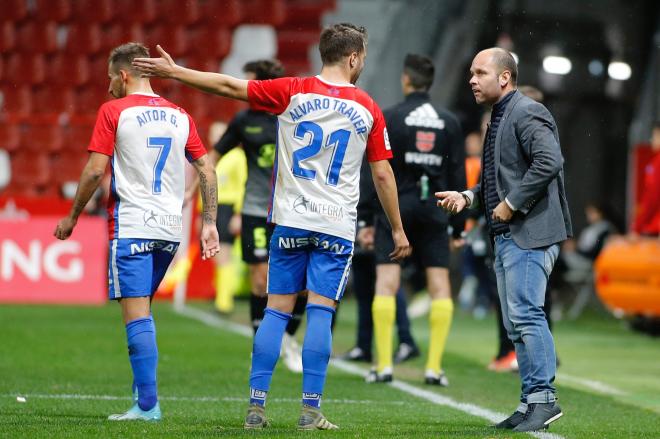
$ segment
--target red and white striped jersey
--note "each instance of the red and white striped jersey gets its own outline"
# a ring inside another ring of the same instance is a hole
[[[191,117],[181,108],[154,94],[136,93],[107,102],[100,107],[88,151],[105,154],[111,157],[111,192],[108,203],[108,214],[110,239],[126,238],[158,239],[179,242],[182,234],[182,207],[185,189],[185,159],[195,161],[206,153]]]
[[[305,78],[283,78],[261,81],[253,80],[248,83],[248,99],[252,109],[278,114],[277,152],[273,177],[273,186],[269,211],[269,222],[327,234],[354,241],[357,215],[356,207],[359,197],[360,168],[365,149],[370,162],[392,158],[384,119],[381,110],[369,95],[351,84],[333,84],[318,76]]]

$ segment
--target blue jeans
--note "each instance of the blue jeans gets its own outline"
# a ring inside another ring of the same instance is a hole
[[[556,400],[554,382],[556,370],[556,356],[554,343],[543,308],[548,278],[552,270],[559,253],[559,245],[555,244],[548,247],[526,250],[519,247],[512,238],[510,233],[495,236],[495,270],[504,326],[515,347],[522,382],[521,405],[552,402]]]

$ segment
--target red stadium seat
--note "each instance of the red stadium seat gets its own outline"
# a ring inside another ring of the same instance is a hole
[[[28,13],[28,6],[26,0],[2,0],[2,7],[0,7],[0,22],[17,22],[22,20],[27,17]]]
[[[63,151],[79,152],[85,152],[91,138],[94,127],[93,124],[81,122],[82,123],[72,123],[68,125],[64,131],[64,140]]]
[[[65,22],[72,16],[72,2],[69,0],[36,0],[36,6],[35,15],[37,20],[42,21],[48,21]]]
[[[103,83],[107,88],[109,79],[108,78],[108,54],[103,54],[101,53],[93,58],[89,59],[89,64],[90,80],[99,87]]]
[[[59,54],[51,59],[48,66],[49,78],[49,82],[61,86],[79,86],[85,84],[89,79],[89,64],[86,56],[78,56]]]
[[[184,26],[164,25],[156,25],[147,31],[145,37],[146,45],[150,48],[152,55],[157,56],[156,44],[160,44],[168,53],[174,57],[180,57],[186,54],[188,47],[188,40]]]
[[[213,121],[221,121],[228,122],[240,111],[247,108],[247,104],[237,100],[217,98],[212,96],[209,96],[213,99],[208,100],[207,118]]]
[[[102,85],[92,85],[78,89],[76,94],[74,104],[76,113],[81,115],[88,114],[96,115],[100,106],[111,98],[108,92],[107,81]]]
[[[55,22],[38,23],[34,21],[30,21],[17,28],[17,43],[16,47],[20,52],[27,53],[38,53],[49,54],[58,50],[57,39],[57,26]]]
[[[189,32],[190,47],[190,51],[197,59],[204,57],[221,59],[227,56],[231,49],[232,35],[230,30],[226,27],[201,26]],[[217,72],[217,65],[213,70]]]
[[[220,68],[220,59],[211,57],[212,53],[207,55],[191,56],[186,58],[183,64],[187,67],[199,70],[205,71],[218,72]]]
[[[59,189],[62,184],[69,182],[77,182],[88,159],[89,155],[86,150],[86,145],[78,150],[67,150],[51,156],[50,161],[50,166],[52,170],[51,184]]]
[[[8,57],[5,73],[5,82],[13,85],[20,84],[41,84],[45,79],[46,66],[44,56],[40,54],[13,54]]]
[[[275,26],[281,25],[285,20],[287,13],[286,8],[286,4],[284,0],[243,0],[241,3],[243,11],[243,18],[244,24],[269,24]]]
[[[311,65],[307,57],[300,57],[288,58],[284,56],[279,56],[278,54],[278,58],[282,63],[285,69],[285,74],[288,76],[303,76],[307,75],[311,73]]]
[[[6,53],[14,49],[16,42],[16,37],[15,32],[14,25],[11,21],[0,22],[0,53]]]
[[[217,1],[211,0],[200,0],[199,4],[201,10],[202,18],[211,29],[220,26],[227,26],[232,28],[236,26],[241,22],[243,15],[243,11],[242,2],[239,0],[225,0],[220,5]]]
[[[201,17],[201,9],[198,1],[165,0],[160,0],[158,7],[158,20],[169,24],[182,25],[188,25],[193,24],[199,21]]]
[[[281,30],[277,32],[278,58],[293,58],[300,57],[306,60],[308,57],[308,51],[311,45],[319,43],[319,30],[304,30],[300,31],[288,30]]]
[[[314,30],[318,32],[321,27],[321,19],[324,12],[334,6],[327,2],[315,0],[288,0],[286,6],[286,18],[281,25],[281,29],[302,30]]]
[[[101,48],[101,31],[100,26],[96,23],[82,24],[84,23],[74,23],[68,27],[66,42],[64,46],[64,52],[71,54],[75,54],[92,55],[98,53]]]
[[[30,114],[32,110],[31,101],[31,90],[29,86],[25,86],[13,87],[8,85],[2,87],[0,90],[0,113],[8,113],[16,117],[24,117]]]
[[[67,113],[73,113],[75,110],[75,98],[73,89],[69,88],[63,88],[46,85],[37,88],[33,90],[32,99],[32,111],[37,114],[50,113],[54,114]]]
[[[126,23],[139,23],[144,25],[148,25],[156,21],[158,17],[156,0],[141,0],[137,1],[133,0],[115,0],[115,8],[121,11],[130,11],[129,13],[123,14],[119,18],[120,21]]]
[[[37,153],[30,151],[19,151],[11,156],[11,161],[12,177],[10,183],[10,187],[21,192],[38,192],[44,190],[49,183],[51,171],[47,153]]]
[[[0,123],[0,149],[3,149],[9,152],[13,152],[18,150],[20,146],[21,130],[21,125],[14,123]]]
[[[119,8],[113,0],[75,0],[73,3],[73,19],[78,22],[83,23],[108,23],[114,19],[117,11],[124,10]]]
[[[48,152],[48,153],[60,151],[63,145],[63,140],[62,127],[54,120],[42,122],[34,122],[26,125],[25,129],[22,133],[20,151]]]

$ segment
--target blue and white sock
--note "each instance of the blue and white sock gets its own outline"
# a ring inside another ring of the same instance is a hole
[[[333,308],[309,303],[307,307],[307,327],[302,349],[303,371],[303,386],[302,403],[318,408],[320,407],[331,352],[332,342],[331,324],[335,312]]]
[[[158,400],[157,395],[156,373],[157,369],[158,355],[153,317],[136,319],[126,324],[126,329],[130,363],[133,371],[134,380],[134,384],[138,392],[138,404],[141,409],[147,411],[153,408],[156,404]]]
[[[266,308],[264,317],[255,335],[253,345],[252,362],[250,378],[250,404],[258,404],[264,406],[266,401],[267,393],[270,387],[273,371],[279,358],[283,335],[287,325],[292,316],[291,314],[281,312],[271,308]]]

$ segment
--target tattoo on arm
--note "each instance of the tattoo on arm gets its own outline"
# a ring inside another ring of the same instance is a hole
[[[203,221],[207,224],[215,224],[216,219],[217,199],[217,187],[214,173],[208,171],[207,161],[204,156],[195,162],[197,168],[199,173],[199,183],[201,191],[203,206]]]

